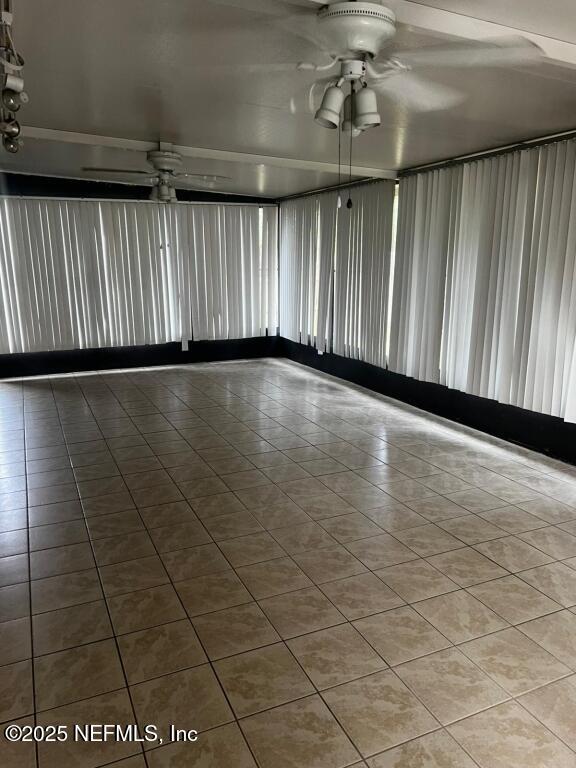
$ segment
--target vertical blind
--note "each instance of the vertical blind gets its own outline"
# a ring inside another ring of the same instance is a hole
[[[191,205],[24,199],[11,198],[0,200],[0,353],[161,343],[186,339],[215,339],[240,338],[276,332],[277,211],[274,207]]]
[[[576,142],[567,141],[407,177],[400,182],[400,205],[390,367],[395,371],[506,403],[576,421]]]
[[[330,192],[287,201],[280,205],[281,246],[279,262],[280,298],[280,329],[282,335],[294,341],[315,346],[322,351],[331,349],[338,354],[381,365],[385,365],[385,356],[394,192],[394,182],[377,182],[356,188],[352,193],[353,205],[351,209],[338,205],[339,193]]]
[[[282,335],[294,341],[313,345],[324,351],[328,346],[331,335],[331,310],[333,290],[334,256],[336,237],[337,207],[338,195],[334,191],[317,196],[310,196],[283,202],[280,207],[281,238],[279,260],[280,300],[280,326]]]

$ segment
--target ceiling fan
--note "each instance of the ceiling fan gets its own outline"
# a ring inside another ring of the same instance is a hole
[[[211,189],[217,185],[231,180],[230,177],[211,174],[181,172],[182,156],[173,150],[173,145],[165,142],[160,142],[158,149],[147,152],[147,160],[153,170],[142,170],[94,167],[82,167],[83,172],[127,176],[135,176],[152,182],[152,187],[150,199],[159,202],[177,202],[175,184],[190,183],[192,188]]]
[[[533,63],[541,57],[541,48],[521,36],[479,41],[472,40],[445,43],[413,50],[395,50],[392,41],[396,34],[397,15],[378,0],[210,0],[212,4],[227,6],[265,15],[281,28],[312,43],[325,62],[320,64],[304,62],[286,66],[302,71],[326,72],[333,69],[339,70],[331,76],[315,82],[309,92],[309,106],[319,124],[328,128],[339,128],[358,136],[362,131],[380,124],[376,94],[381,94],[410,110],[427,111],[446,109],[467,98],[465,93],[429,80],[418,72],[433,68],[457,68],[510,66]],[[321,86],[324,90],[321,106],[315,112],[314,97]],[[251,69],[267,70],[267,64],[250,65]],[[350,85],[348,95],[342,90],[346,83]]]

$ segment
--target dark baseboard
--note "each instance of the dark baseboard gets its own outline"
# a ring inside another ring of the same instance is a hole
[[[456,422],[564,461],[576,464],[576,424],[569,424],[558,418],[515,407],[448,388],[441,385],[419,381],[366,363],[332,354],[319,355],[314,348],[280,338],[278,352],[281,356],[395,399]]]
[[[137,346],[0,355],[0,378],[35,376],[121,368],[142,367],[220,361],[277,356],[278,336],[267,336],[235,340],[189,342],[189,350],[183,351],[180,343],[171,343],[156,345]]]

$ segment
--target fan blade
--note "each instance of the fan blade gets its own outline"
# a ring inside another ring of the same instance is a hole
[[[379,93],[386,96],[407,109],[421,112],[442,110],[447,109],[463,101],[467,98],[465,94],[443,85],[424,79],[411,72],[399,72],[382,78],[370,81],[370,86]]]
[[[176,180],[184,180],[189,179],[194,183],[204,183],[208,184],[223,183],[231,181],[231,177],[221,175],[209,174],[179,173],[173,175]]]
[[[275,0],[239,0],[209,0],[209,2],[218,5],[233,7],[252,12],[275,16],[284,15],[288,12],[297,13],[315,12],[320,7],[327,3],[323,0]]]
[[[466,43],[457,42],[428,47],[417,50],[400,52],[394,56],[395,60],[410,68],[425,67],[494,67],[510,65],[528,64],[537,61],[542,55],[542,50],[534,43],[520,36],[513,36],[481,41],[470,41]]]
[[[100,167],[83,167],[82,171],[86,172],[95,173],[104,173],[126,175],[136,175],[155,176],[157,172],[151,171],[129,169],[108,168]]]
[[[240,75],[259,73],[267,74],[281,72],[299,72],[300,62],[291,62],[289,63],[258,63],[222,64],[210,65],[210,70],[214,72],[222,72],[228,75],[236,73]]]

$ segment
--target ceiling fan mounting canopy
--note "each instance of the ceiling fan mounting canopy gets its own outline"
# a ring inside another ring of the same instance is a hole
[[[340,58],[360,55],[365,56],[376,57],[386,42],[395,36],[396,30],[396,18],[393,12],[379,3],[345,0],[341,2],[335,2],[320,9],[317,16],[319,32],[326,42],[331,54]]]

